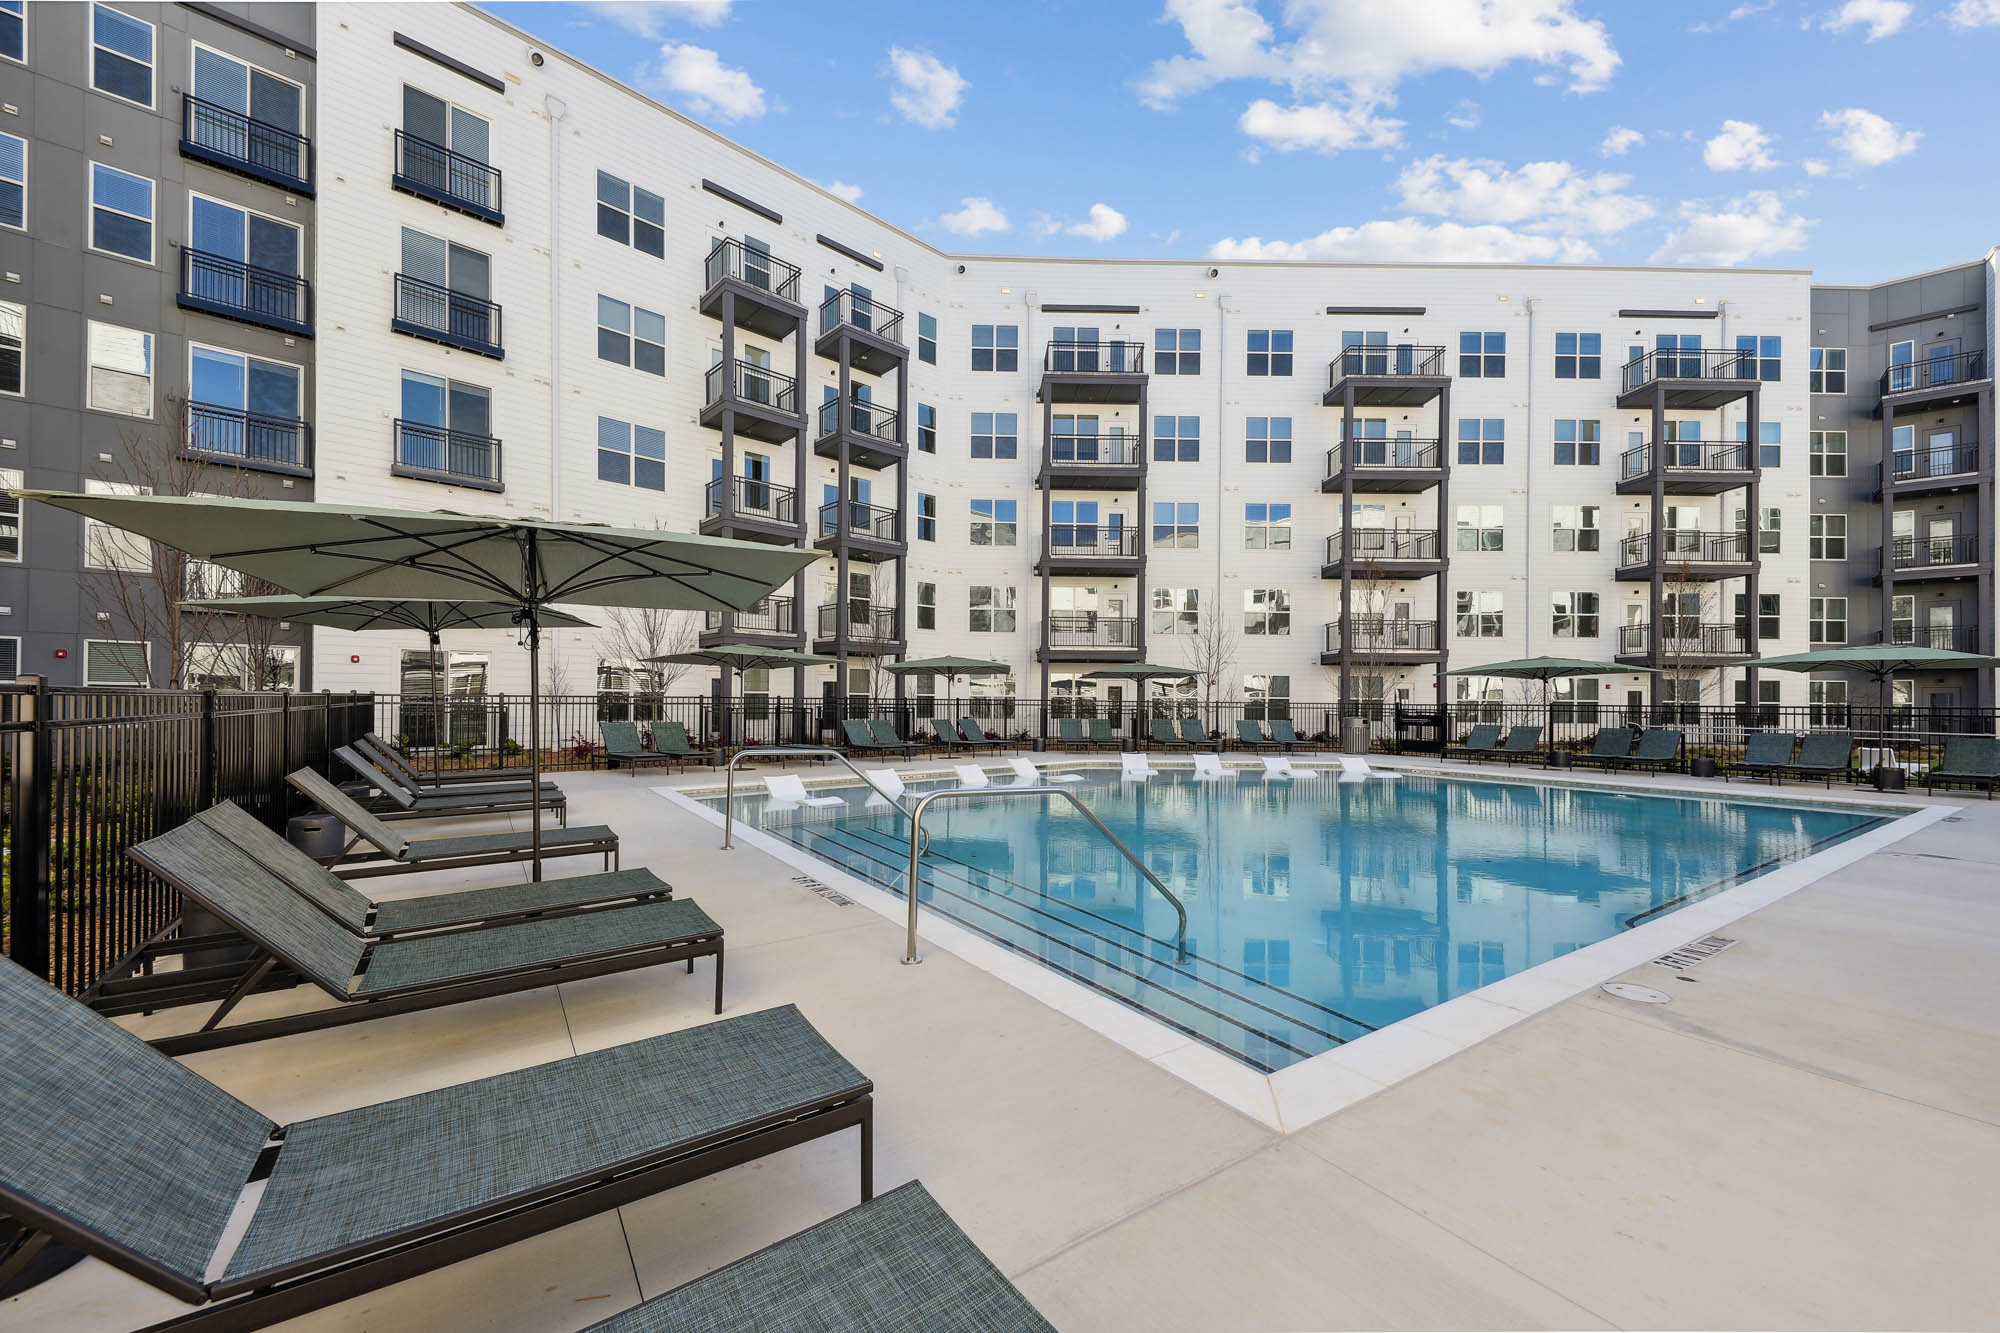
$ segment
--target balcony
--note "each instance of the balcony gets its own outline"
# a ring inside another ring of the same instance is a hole
[[[1620,541],[1616,578],[1620,581],[1650,580],[1655,564],[1662,566],[1665,578],[1676,580],[1709,581],[1742,577],[1757,565],[1746,531],[1719,533],[1672,528],[1664,533],[1664,543],[1656,543],[1652,533],[1634,533]]]
[[[1744,631],[1736,625],[1700,624],[1677,617],[1663,616],[1657,626],[1644,624],[1623,626],[1618,629],[1617,661],[1628,664],[1679,667],[1705,667],[1726,665],[1751,659],[1751,649]]]
[[[177,303],[180,307],[304,337],[312,337],[312,286],[305,277],[256,267],[245,262],[184,246],[182,250],[182,281]]]
[[[698,646],[706,648],[726,644],[749,643],[758,646],[794,647],[800,641],[795,599],[784,595],[765,598],[755,609],[745,612],[706,612]]]
[[[495,225],[504,225],[501,172],[488,164],[398,129],[395,133],[395,162],[391,187]]]
[[[708,254],[704,268],[704,292],[700,307],[703,314],[717,320],[733,319],[736,326],[779,342],[801,329],[807,314],[799,299],[800,268],[727,237],[717,242]]]
[[[820,404],[813,452],[820,457],[838,459],[844,446],[851,462],[872,469],[894,466],[907,456],[907,448],[901,439],[899,415],[864,399],[838,398]]]
[[[745,360],[712,365],[705,375],[705,405],[698,420],[705,427],[720,429],[726,414],[733,414],[734,434],[772,444],[793,442],[806,423],[799,410],[796,383],[789,377]]]
[[[1960,489],[1976,483],[1979,469],[1979,450],[1976,444],[1956,444],[1911,450],[1892,451],[1888,465],[1891,486],[1901,495]]]
[[[1145,343],[1119,340],[1072,341],[1056,340],[1046,344],[1040,395],[1043,402],[1095,403],[1138,403],[1146,382]]]
[[[1960,532],[1947,535],[1923,536],[1900,536],[1893,538],[1888,551],[1889,566],[1899,581],[1918,579],[1961,579],[1975,576],[1980,564],[1980,538],[1978,532]]]
[[[851,558],[872,562],[900,557],[905,551],[900,514],[896,510],[851,500],[823,505],[818,512],[817,536],[814,543],[816,550],[833,551],[844,546]]]
[[[266,415],[199,402],[188,403],[189,432],[183,455],[191,460],[310,478],[313,469],[311,427],[305,420]]]
[[[706,486],[704,516],[698,528],[703,535],[732,537],[783,545],[793,545],[801,535],[795,489],[762,480],[738,476],[712,479]],[[724,512],[724,499],[729,500],[729,512]]]
[[[1041,659],[1053,662],[1114,662],[1139,661],[1143,647],[1140,636],[1140,622],[1134,618],[1106,617],[1093,612],[1051,612],[1045,624],[1046,646],[1040,653]]]
[[[1364,615],[1325,623],[1321,665],[1362,664],[1400,665],[1440,661],[1443,657],[1437,622],[1395,619]]]
[[[1710,410],[1750,396],[1760,391],[1759,358],[1752,350],[1657,349],[1634,358],[1622,368],[1617,407],[1624,409],[1644,409],[1662,397],[1666,408],[1678,410]]]
[[[1893,625],[1888,635],[1876,633],[1866,642],[1902,646],[1916,646],[1933,649],[1972,653],[1980,652],[1978,627],[1974,625],[1941,625],[1919,626],[1911,624]]]
[[[1337,530],[1326,539],[1322,578],[1339,579],[1344,565],[1350,565],[1353,576],[1423,577],[1440,573],[1444,565],[1438,531],[1366,527],[1352,530],[1351,551],[1343,552],[1343,530]]]
[[[395,449],[391,472],[394,476],[462,486],[490,492],[502,492],[501,441],[485,436],[450,430],[441,426],[399,419],[394,422]]]
[[[824,604],[819,606],[813,651],[821,654],[836,653],[843,643],[849,652],[873,655],[900,651],[902,647],[900,619],[897,609],[862,600],[851,600],[844,604]]]
[[[1351,391],[1354,406],[1420,406],[1436,399],[1449,385],[1447,349],[1441,346],[1397,345],[1350,346],[1329,364],[1329,386],[1321,400],[1326,407],[1344,407]]]
[[[394,277],[395,310],[392,320],[392,330],[497,360],[503,358],[501,307],[495,303],[400,273]]]
[[[1049,572],[1058,575],[1130,576],[1137,573],[1144,561],[1140,529],[1090,523],[1086,524],[1053,524],[1050,529],[1049,546],[1042,560],[1035,566],[1035,573]]]
[[[851,288],[833,293],[820,306],[816,354],[839,361],[844,347],[850,366],[874,376],[898,369],[909,355],[902,338],[903,313]]]
[[[1354,490],[1378,493],[1420,493],[1440,485],[1446,476],[1443,450],[1438,439],[1398,438],[1361,438],[1348,445],[1336,445],[1326,451],[1326,473],[1320,485],[1323,493],[1341,493],[1351,471]]]
[[[1901,414],[1945,405],[1970,397],[1970,387],[1990,378],[1984,351],[1936,353],[1920,360],[1890,366],[1880,380],[1881,410]]]
[[[1748,445],[1738,442],[1677,440],[1661,444],[1647,443],[1620,455],[1616,493],[1623,495],[1650,493],[1657,475],[1666,495],[1714,495],[1748,486],[1754,478],[1753,455]]]
[[[1138,490],[1145,470],[1145,439],[1143,435],[1114,435],[1055,433],[1049,437],[1048,463],[1037,480],[1037,486],[1087,490]]]
[[[308,197],[313,196],[311,141],[303,135],[184,93],[182,133],[179,145],[180,155]]]

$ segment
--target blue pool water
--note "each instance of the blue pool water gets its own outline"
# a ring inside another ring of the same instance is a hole
[[[1189,917],[1184,958],[1176,951],[1173,907],[1063,800],[938,802],[924,816],[930,840],[919,887],[924,906],[1269,1072],[1416,1012],[1596,941],[1883,823],[1885,815],[1806,805],[1671,797],[1528,783],[1414,776],[1349,785],[1318,777],[1269,783],[1256,776],[1206,783],[1173,771],[1137,784],[1100,769],[1072,789],[1181,898]],[[854,783],[842,807],[790,808],[739,795],[738,818],[901,896],[907,876],[907,818]]]

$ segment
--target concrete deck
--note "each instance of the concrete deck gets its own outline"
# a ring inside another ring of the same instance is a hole
[[[727,927],[730,1014],[793,1001],[877,1086],[877,1187],[918,1177],[1053,1321],[1065,1329],[1622,1327],[2000,1327],[2000,1274],[1987,1251],[2000,1223],[2000,802],[1939,797],[1954,814],[1732,924],[1736,946],[1680,974],[1643,962],[1628,977],[1672,995],[1666,1006],[1621,1001],[1593,987],[1299,1131],[1284,1135],[944,949],[901,968],[901,930],[865,907],[829,904],[756,849],[720,853],[714,829],[650,792],[660,775],[562,774],[577,820],[619,827],[627,865],[651,865]],[[284,1325],[299,1330],[575,1329],[788,1234],[855,1202],[853,1135],[803,1147]],[[188,1064],[280,1121],[364,1104],[709,1020],[705,964],[693,976],[669,967],[191,1057]],[[128,1330],[189,1308],[91,1260],[0,1308],[0,1327]],[[493,870],[369,883],[382,893],[497,881]],[[315,1002],[294,991],[252,1002],[272,1009]]]

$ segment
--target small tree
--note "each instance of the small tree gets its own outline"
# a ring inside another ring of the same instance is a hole
[[[1373,677],[1383,683],[1383,698],[1372,701],[1378,710],[1388,695],[1386,676],[1389,655],[1398,644],[1393,636],[1408,627],[1391,626],[1385,614],[1390,581],[1377,557],[1369,554],[1358,563],[1352,576],[1345,629],[1349,648],[1350,676]],[[1369,710],[1357,708],[1356,715],[1365,715]]]
[[[1212,715],[1217,698],[1227,698],[1229,689],[1233,687],[1238,650],[1238,632],[1234,623],[1213,603],[1199,614],[1195,630],[1182,643],[1187,666],[1199,673],[1204,707]]]
[[[649,660],[693,650],[698,644],[698,619],[691,613],[648,608],[610,607],[599,643],[605,657],[625,665],[641,692],[660,695],[692,668],[687,663],[666,663]]]
[[[1706,671],[1700,662],[1704,629],[1718,619],[1719,598],[1714,583],[1695,577],[1690,561],[1680,561],[1663,580],[1663,608],[1660,622],[1653,627],[1659,641],[1660,662],[1666,679],[1673,683],[1674,706],[1670,714],[1676,721],[1685,720],[1681,711],[1691,694],[1695,708],[1699,709]]]

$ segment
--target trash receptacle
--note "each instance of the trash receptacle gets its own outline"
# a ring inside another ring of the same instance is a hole
[[[1341,747],[1343,754],[1358,755],[1366,754],[1371,749],[1370,724],[1363,718],[1348,718],[1343,720],[1341,731]]]
[[[292,817],[288,822],[287,837],[290,843],[318,861],[329,862],[339,857],[345,845],[347,832],[346,826],[334,816],[321,812]]]
[[[1875,789],[1879,791],[1903,791],[1907,789],[1907,772],[1899,766],[1883,764],[1872,769],[1871,777]]]

